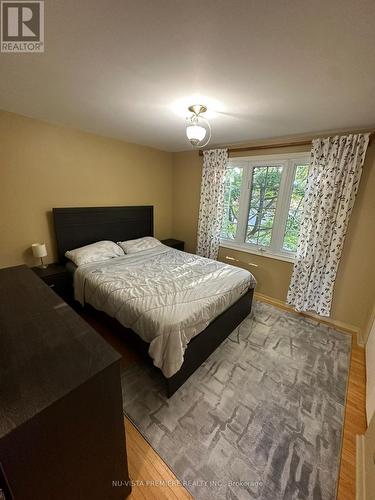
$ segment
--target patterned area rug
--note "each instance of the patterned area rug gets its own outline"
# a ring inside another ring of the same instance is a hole
[[[249,316],[169,400],[165,396],[165,389],[158,371],[147,365],[134,365],[123,372],[124,412],[197,500],[226,499],[334,499],[336,496],[351,345],[351,337],[298,315],[277,309],[269,305],[256,302],[253,317]]]

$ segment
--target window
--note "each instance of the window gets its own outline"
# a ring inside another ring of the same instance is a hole
[[[221,234],[221,245],[276,256],[290,260],[296,251],[302,215],[302,207],[308,172],[309,157],[304,153],[277,156],[272,155],[260,157],[236,158],[231,160],[227,171],[225,185],[225,211]]]

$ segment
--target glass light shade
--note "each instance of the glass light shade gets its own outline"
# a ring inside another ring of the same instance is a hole
[[[188,125],[186,131],[187,136],[190,141],[195,141],[199,142],[203,140],[205,138],[206,134],[206,130],[202,127],[198,125]]]
[[[205,146],[209,141],[211,137],[211,130],[209,122],[205,118],[200,115],[193,114],[193,115],[187,118],[186,129],[186,134],[189,141],[193,147],[199,148]]]

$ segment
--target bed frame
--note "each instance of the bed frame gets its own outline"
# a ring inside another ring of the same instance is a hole
[[[63,263],[67,260],[64,255],[67,250],[75,248],[102,240],[121,241],[147,236],[153,236],[153,206],[126,206],[124,207],[96,207],[74,208],[54,208],[53,213],[59,261]],[[185,352],[183,365],[177,373],[169,378],[165,378],[167,386],[167,394],[170,398],[193,373],[245,318],[251,311],[253,295],[253,289],[249,289],[241,298],[220,315],[203,331],[189,342]],[[121,326],[125,335],[140,352],[148,357],[148,344],[132,331]],[[117,321],[102,313],[110,321],[120,325]]]

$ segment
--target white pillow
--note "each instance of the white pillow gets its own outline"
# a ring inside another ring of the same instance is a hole
[[[152,237],[144,237],[136,239],[120,242],[116,242],[122,249],[126,254],[133,254],[145,250],[151,249],[158,246],[163,244],[157,239]]]
[[[104,240],[78,248],[65,252],[65,256],[73,262],[78,266],[89,263],[95,262],[99,262],[107,260],[115,257],[124,256],[124,253],[122,249],[112,241],[106,241]]]

